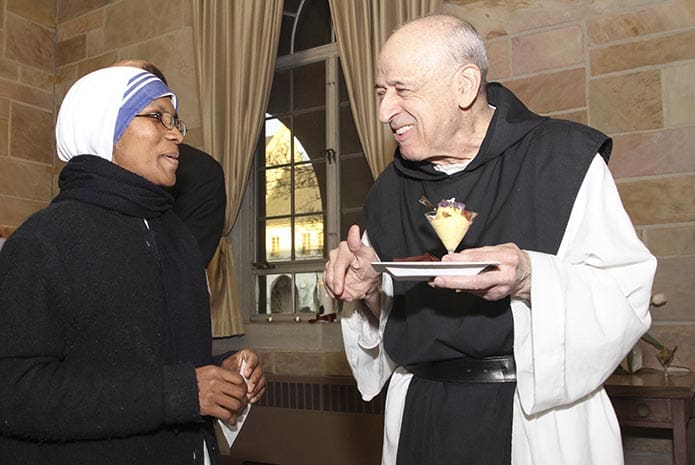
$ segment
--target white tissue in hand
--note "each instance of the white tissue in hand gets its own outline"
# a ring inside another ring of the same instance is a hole
[[[249,401],[243,413],[237,417],[236,425],[229,425],[222,421],[218,420],[223,434],[227,442],[229,447],[231,447],[236,439],[241,429],[251,407],[251,403]],[[246,367],[246,360],[242,360],[240,371],[241,375],[248,384],[248,380],[244,374]]]

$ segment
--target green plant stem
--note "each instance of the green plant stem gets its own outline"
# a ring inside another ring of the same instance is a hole
[[[652,336],[648,333],[646,333],[640,338],[644,341],[648,343],[654,347],[658,350],[664,350],[665,346],[658,341]]]

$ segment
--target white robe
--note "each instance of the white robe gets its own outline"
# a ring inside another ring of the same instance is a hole
[[[650,326],[649,302],[656,260],[638,238],[621,202],[613,179],[604,161],[596,155],[577,195],[557,256],[528,250],[532,265],[531,306],[513,298],[511,305],[514,323],[514,354],[517,370],[517,387],[514,398],[512,445],[512,465],[622,465],[623,457],[620,429],[613,408],[601,385]],[[391,307],[392,283],[389,275],[383,274],[382,311],[378,328],[374,326],[359,312],[346,308],[341,323],[346,354],[363,399],[368,401],[378,394],[390,377],[386,403],[382,465],[395,465],[403,408],[411,374],[391,361],[383,349],[382,336]],[[370,243],[365,233],[364,242]]]

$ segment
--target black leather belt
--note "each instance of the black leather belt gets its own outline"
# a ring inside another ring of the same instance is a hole
[[[503,383],[516,381],[516,369],[513,355],[485,357],[481,359],[465,358],[436,362],[410,365],[405,367],[416,376],[427,379],[445,382],[468,383]]]

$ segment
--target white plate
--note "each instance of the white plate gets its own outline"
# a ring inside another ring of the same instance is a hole
[[[441,262],[372,262],[371,264],[374,269],[379,272],[388,272],[395,280],[402,281],[419,281],[428,280],[433,277],[438,276],[465,276],[477,274],[488,267],[499,265],[499,262]]]

